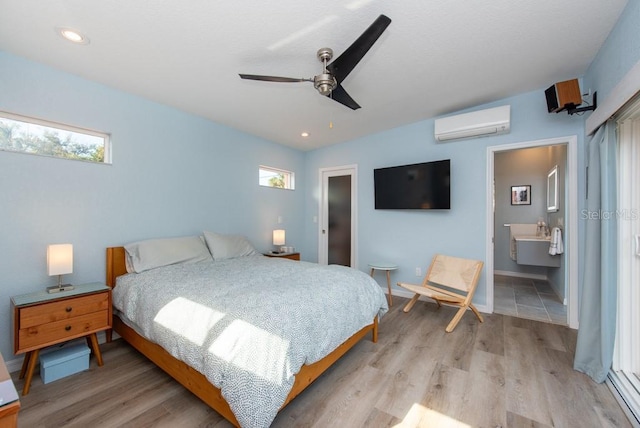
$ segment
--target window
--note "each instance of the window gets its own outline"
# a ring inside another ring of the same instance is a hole
[[[295,188],[294,183],[294,173],[289,171],[274,168],[265,166],[259,166],[259,185],[268,187],[272,187],[292,190]]]
[[[110,154],[109,135],[107,134],[13,114],[0,111],[0,150],[17,152],[100,163],[111,163]]]

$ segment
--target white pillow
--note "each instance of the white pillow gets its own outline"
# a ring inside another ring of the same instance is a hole
[[[211,255],[202,239],[196,235],[189,237],[184,237],[160,239],[153,239],[131,243],[124,246],[126,253],[126,261],[127,271],[139,273],[144,271],[163,266],[179,263],[193,263],[212,259]]]
[[[223,235],[212,232],[204,231],[205,241],[214,260],[220,260],[248,256],[258,254],[254,247],[250,243],[247,238],[241,235]]]

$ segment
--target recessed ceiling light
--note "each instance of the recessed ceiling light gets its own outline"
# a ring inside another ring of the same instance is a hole
[[[55,31],[65,39],[74,43],[79,44],[89,44],[89,39],[81,33],[79,31],[75,30],[65,27],[57,27]]]
[[[302,132],[301,135],[303,137],[308,137],[309,135],[309,133],[307,132]]]

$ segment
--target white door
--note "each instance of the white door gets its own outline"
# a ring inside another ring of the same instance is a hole
[[[357,267],[356,223],[357,215],[357,165],[320,169],[321,197],[319,231],[319,264],[338,264],[346,266]]]

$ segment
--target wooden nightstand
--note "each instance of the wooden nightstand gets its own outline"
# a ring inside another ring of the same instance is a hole
[[[43,291],[11,297],[14,316],[14,354],[26,353],[20,374],[20,379],[26,377],[23,389],[23,396],[28,394],[35,367],[38,360],[39,351],[43,348],[80,337],[85,337],[100,367],[103,363],[96,334],[95,333],[112,328],[111,288],[101,283],[76,285],[75,289],[54,294]]]
[[[280,258],[284,258],[293,260],[300,261],[300,254],[299,252],[295,252],[293,253],[282,253],[278,254],[270,253],[264,253],[265,256],[269,257]]]
[[[2,387],[0,390],[0,428],[17,427],[18,412],[20,408],[20,402],[16,391],[4,362],[2,355],[0,353],[0,384]]]

